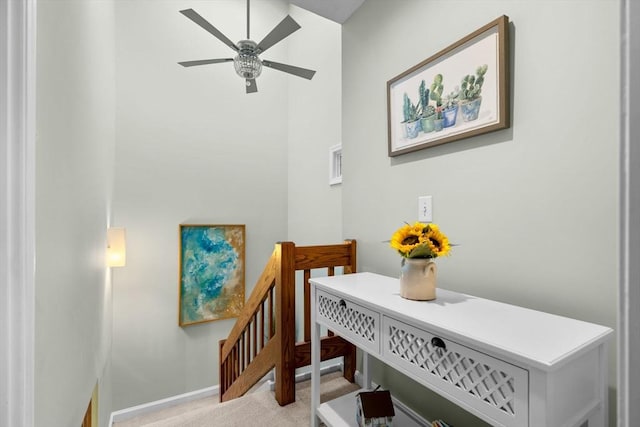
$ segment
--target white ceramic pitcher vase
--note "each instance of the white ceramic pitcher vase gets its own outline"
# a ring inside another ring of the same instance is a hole
[[[403,258],[400,277],[400,295],[404,298],[415,300],[434,300],[436,297],[436,289],[437,267],[435,263],[432,259],[424,258]]]

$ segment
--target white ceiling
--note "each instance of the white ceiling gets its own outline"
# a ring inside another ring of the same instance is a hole
[[[356,10],[363,4],[365,0],[290,0],[290,3],[312,12],[331,20],[341,24],[345,22],[353,13]]]

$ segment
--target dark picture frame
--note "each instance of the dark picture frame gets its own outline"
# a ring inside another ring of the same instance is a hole
[[[503,15],[473,32],[397,76],[387,82],[388,152],[391,157],[510,127],[509,18]]]

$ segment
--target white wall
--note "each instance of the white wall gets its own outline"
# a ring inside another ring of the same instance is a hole
[[[615,327],[616,313],[618,244],[617,232],[618,216],[619,6],[617,1],[578,1],[398,1],[368,0],[343,26],[343,150],[345,166],[343,188],[343,228],[345,235],[359,239],[359,269],[397,276],[400,259],[384,242],[403,221],[415,221],[418,195],[433,195],[434,219],[457,246],[450,258],[439,261],[439,287],[455,290]],[[512,124],[509,129],[440,146],[393,158],[387,158],[386,81],[504,13],[511,19]],[[434,398],[393,371],[379,369],[376,378],[426,415],[445,418],[455,425],[484,425],[453,406]],[[615,388],[615,342],[611,343],[610,385]]]
[[[288,143],[288,239],[299,245],[325,244],[340,243],[346,236],[342,236],[341,185],[329,186],[329,147],[341,143],[341,25],[292,5],[289,13],[303,28],[290,37],[289,45],[291,64],[317,70],[311,81],[293,77],[289,79]]]
[[[36,233],[35,426],[80,426],[96,382],[100,384],[100,423],[105,426],[111,409],[108,364],[110,355],[112,314],[110,278],[105,264],[106,232],[109,221],[115,132],[114,123],[115,104],[113,6],[112,1],[42,0],[38,2],[36,186]]]
[[[288,240],[299,246],[341,243],[347,236],[342,236],[341,185],[329,186],[329,148],[341,142],[341,25],[292,5],[289,13],[303,27],[289,38],[289,56],[291,64],[316,70],[316,74],[311,81],[294,77],[289,79],[288,138],[288,196],[287,200],[288,216]],[[296,305],[300,308],[296,313],[297,340],[303,340],[304,324],[302,274],[298,273],[296,281]],[[313,274],[326,274],[326,270],[319,270]]]
[[[236,75],[231,63],[188,68],[177,65],[178,61],[234,56],[232,50],[179,13],[180,9],[193,8],[234,41],[245,38],[245,1],[209,1],[116,2],[117,43],[117,129],[114,222],[127,229],[127,266],[114,273],[114,333],[113,366],[114,410],[211,386],[218,383],[218,340],[226,338],[235,320],[231,319],[180,328],[178,324],[178,227],[181,223],[204,224],[246,224],[246,296],[250,293],[276,242],[287,239],[287,140],[288,82],[291,76],[266,68],[257,81],[259,93],[245,94],[244,81]],[[285,1],[252,2],[252,38],[260,40],[289,12]],[[262,57],[279,62],[288,62],[286,46],[284,42],[269,49]]]
[[[328,187],[328,148],[340,139],[340,26],[282,1],[253,2],[251,13],[251,38],[259,41],[289,12],[303,28],[264,53],[261,57],[318,71],[312,82],[266,68],[257,81],[259,93],[247,95],[231,63],[189,68],[178,66],[176,61],[233,56],[233,51],[177,12],[191,6],[232,40],[245,38],[245,2],[230,1],[204,2],[163,1],[150,6],[143,2],[117,2],[117,125],[115,222],[127,228],[128,266],[115,272],[114,369],[114,407],[118,409],[218,384],[218,340],[226,338],[234,319],[182,328],[177,326],[178,274],[178,224],[183,223],[242,223],[247,225],[247,257],[246,292],[247,297],[277,241],[292,240],[299,244],[340,242],[340,187]],[[146,21],[164,31],[152,31]]]

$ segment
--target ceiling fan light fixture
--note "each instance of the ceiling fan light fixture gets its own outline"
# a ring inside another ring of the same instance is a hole
[[[239,48],[238,54],[234,59],[234,66],[237,74],[241,77],[247,79],[254,79],[260,76],[262,69],[262,63],[257,54],[257,47],[256,43],[250,40],[243,40],[237,43]]]
[[[238,54],[234,59],[234,66],[237,74],[241,77],[247,79],[254,79],[260,76],[262,69],[262,64],[260,60],[257,56],[253,55],[248,55]]]

